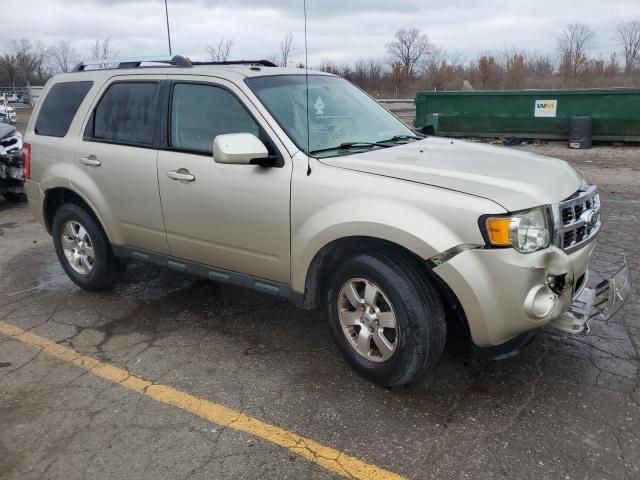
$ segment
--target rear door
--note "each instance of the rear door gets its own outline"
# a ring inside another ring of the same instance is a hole
[[[165,76],[137,75],[116,77],[107,83],[97,96],[85,125],[83,138],[77,145],[74,154],[74,165],[71,182],[94,206],[108,230],[112,242],[141,248],[160,253],[169,253],[162,215],[157,178],[157,161],[162,99]]]
[[[169,75],[169,111],[167,116],[166,143],[158,157],[158,178],[167,236],[173,255],[180,258],[289,284],[290,233],[289,210],[291,170],[291,159],[271,129],[240,89],[228,81],[206,77]],[[218,135],[228,133],[252,133],[261,138],[271,152],[281,157],[278,167],[262,167],[254,165],[232,165],[215,163],[212,154],[213,139]],[[192,181],[179,180],[173,172],[189,175]]]

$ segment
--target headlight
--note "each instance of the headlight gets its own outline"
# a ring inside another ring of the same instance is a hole
[[[501,247],[511,246],[521,253],[531,253],[549,246],[551,238],[551,222],[549,209],[545,206],[514,213],[507,216],[486,216],[480,226],[485,229],[485,237],[490,246]]]

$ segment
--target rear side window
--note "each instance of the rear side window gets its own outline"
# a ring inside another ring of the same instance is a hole
[[[259,137],[261,129],[237,98],[227,90],[216,86],[197,84],[176,84],[174,88],[171,109],[171,146],[184,150],[211,153],[213,141],[217,135],[233,133],[251,133]]]
[[[111,85],[100,101],[93,114],[93,139],[138,145],[152,145],[154,141],[154,136],[158,119],[158,98],[159,86],[157,82],[124,82]]]
[[[54,84],[44,100],[35,125],[35,134],[40,135],[58,137],[63,137],[66,135],[70,125],[79,107],[93,83],[92,81],[80,81]]]

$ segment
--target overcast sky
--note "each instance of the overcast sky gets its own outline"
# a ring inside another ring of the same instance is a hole
[[[428,34],[434,44],[451,52],[460,51],[466,61],[483,51],[515,47],[555,54],[555,38],[565,23],[584,22],[596,31],[594,54],[606,56],[616,48],[615,29],[618,23],[640,19],[640,0],[584,0],[580,1],[534,0],[307,0],[309,65],[318,65],[324,58],[340,62],[361,57],[384,56],[386,44],[397,30],[404,27],[416,27]],[[20,8],[11,10],[0,31],[0,50],[11,38],[24,37],[50,44],[65,40],[69,41],[86,58],[94,38],[110,38],[120,56],[167,54],[164,0],[27,0],[19,3]],[[235,43],[232,53],[233,58],[267,58],[276,56],[279,42],[287,31],[293,32],[298,46],[293,58],[304,59],[303,0],[168,0],[173,49],[178,53],[204,59],[205,45],[222,37],[233,38]]]

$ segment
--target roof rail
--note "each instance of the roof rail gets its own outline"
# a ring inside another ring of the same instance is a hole
[[[160,57],[126,58],[104,59],[98,59],[84,60],[79,63],[73,68],[72,72],[81,72],[87,70],[87,66],[95,66],[95,70],[108,69],[138,68],[144,63],[156,63],[179,67],[191,67],[192,63],[188,58],[178,55],[176,55],[171,58]]]
[[[249,65],[271,67],[276,67],[277,65],[272,62],[268,60],[231,60],[227,61],[207,61],[203,62],[199,61],[191,61],[192,65],[196,66],[207,65]]]

